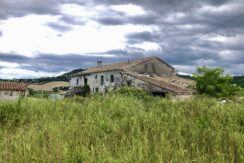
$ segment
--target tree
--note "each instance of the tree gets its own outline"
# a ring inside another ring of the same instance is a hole
[[[209,95],[213,97],[222,97],[231,96],[235,95],[239,88],[237,85],[233,84],[232,85],[233,78],[229,75],[223,75],[224,71],[224,69],[222,68],[215,68],[211,69],[204,66],[202,67],[198,67],[197,69],[197,73],[193,75],[193,76],[196,81],[196,90],[201,94],[205,94]]]
[[[59,87],[54,87],[53,90],[54,92],[58,92],[59,91]]]

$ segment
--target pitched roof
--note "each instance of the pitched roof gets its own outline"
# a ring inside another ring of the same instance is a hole
[[[166,76],[168,77],[162,76],[153,76],[153,78],[157,79],[155,80],[164,81],[170,83],[174,85],[176,85],[180,87],[187,88],[194,86],[195,82],[194,80],[182,78],[183,77],[171,76]]]
[[[9,90],[15,91],[13,90],[18,91],[23,91],[27,89],[27,84],[25,83],[9,82],[0,82],[0,90],[6,90],[4,91]]]
[[[132,72],[127,72],[129,71],[123,73],[125,73],[126,74],[134,77],[140,80],[151,84],[160,88],[166,89],[167,90],[171,92],[173,92],[179,94],[190,94],[191,92],[191,90],[184,88],[178,86],[165,81],[159,80],[156,78],[151,77],[143,75],[139,75],[139,74]]]
[[[120,71],[128,69],[139,64],[141,64],[145,62],[149,61],[153,59],[159,59],[159,60],[167,65],[173,69],[174,69],[174,68],[159,58],[157,57],[146,57],[148,58],[144,58],[133,60],[128,62],[124,62],[111,64],[103,65],[99,67],[96,67],[90,68],[82,72],[76,74],[73,76],[76,76],[95,73],[101,72],[112,71],[116,71],[116,70]]]

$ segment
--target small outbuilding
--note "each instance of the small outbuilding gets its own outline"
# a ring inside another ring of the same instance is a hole
[[[9,82],[0,82],[0,100],[14,100],[18,99],[22,97],[26,97],[28,94],[27,84],[25,83]]]

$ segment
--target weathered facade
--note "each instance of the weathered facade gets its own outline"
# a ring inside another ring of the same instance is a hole
[[[92,93],[99,93],[104,94],[109,91],[111,91],[126,85],[133,86],[137,88],[146,90],[156,95],[167,93],[174,95],[187,95],[191,94],[191,90],[187,88],[192,82],[188,80],[177,77],[175,69],[164,61],[157,57],[148,57],[150,58],[145,58],[127,62],[105,65],[98,61],[97,67],[91,68],[84,71],[73,76],[70,81],[70,90],[80,86],[89,85]]]
[[[24,97],[28,95],[27,84],[23,83],[7,82],[0,82],[0,100],[15,100],[21,98],[19,97]]]

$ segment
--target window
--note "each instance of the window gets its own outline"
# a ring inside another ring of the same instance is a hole
[[[101,76],[101,84],[100,82],[101,86],[104,85],[104,76]]]
[[[132,84],[132,80],[127,80],[127,86],[131,86]]]
[[[76,85],[79,85],[79,79],[76,79]]]
[[[87,85],[88,83],[88,82],[87,78],[84,78],[84,85]]]
[[[97,79],[97,75],[95,75],[95,79]]]
[[[110,78],[110,82],[113,83],[114,81],[114,75],[111,75]]]

